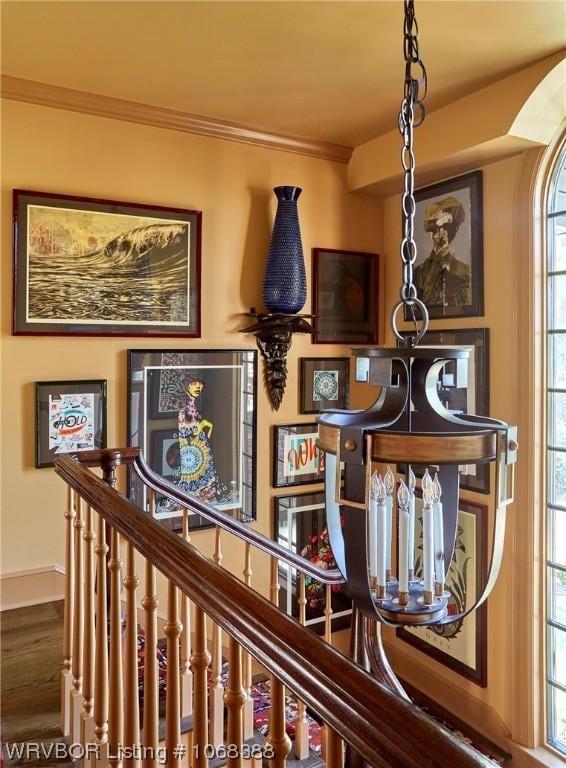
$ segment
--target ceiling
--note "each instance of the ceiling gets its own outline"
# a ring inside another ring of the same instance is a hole
[[[276,133],[354,146],[395,127],[405,71],[402,56],[402,0],[235,1],[95,1],[5,0],[1,3],[2,25],[2,70],[4,74],[210,117]],[[428,110],[434,109],[563,48],[566,42],[566,3],[562,0],[419,0],[415,3],[420,32],[420,51],[429,74]]]

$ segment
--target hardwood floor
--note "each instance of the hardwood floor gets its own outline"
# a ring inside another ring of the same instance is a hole
[[[60,675],[62,658],[63,601],[50,603],[2,612],[0,616],[1,674],[1,694],[0,713],[2,744],[42,743],[48,748],[49,744],[62,741],[60,726]],[[50,765],[62,766],[70,763],[65,760],[56,760],[54,756],[46,759],[8,758],[4,747],[5,766],[25,765],[30,768],[35,765],[45,768]]]

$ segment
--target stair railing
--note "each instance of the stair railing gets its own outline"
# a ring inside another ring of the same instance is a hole
[[[68,739],[85,747],[84,764],[96,768],[107,765],[152,768],[162,762],[171,767],[201,768],[219,764],[217,757],[233,768],[266,765],[284,767],[291,747],[285,728],[285,687],[311,710],[350,748],[356,764],[394,768],[449,768],[493,765],[486,758],[439,726],[323,640],[272,604],[277,593],[276,579],[272,577],[272,603],[250,588],[250,541],[246,541],[246,562],[243,582],[222,568],[218,545],[215,560],[204,556],[189,543],[188,510],[213,517],[222,514],[196,500],[183,498],[183,536],[175,535],[154,519],[156,490],[150,490],[150,515],[115,491],[117,465],[130,463],[142,474],[145,466],[133,449],[85,452],[80,462],[64,455],[56,458],[56,471],[67,484],[66,596],[62,680],[62,726]],[[229,637],[229,669],[224,701],[226,713],[226,735],[222,744],[212,744],[208,723],[209,667],[211,660],[207,640],[207,617]],[[246,708],[251,659],[246,673],[242,658],[248,655],[272,675],[270,732],[265,742],[245,738]],[[157,571],[167,580],[165,712],[161,719],[158,670]],[[145,634],[141,728],[138,654],[138,586],[142,594]],[[332,768],[343,765],[341,742],[328,741],[325,761]],[[270,551],[276,575],[278,554],[264,540],[253,545]],[[126,555],[125,616],[122,601],[123,551]],[[223,516],[217,525],[230,530],[237,522]],[[295,566],[308,572],[317,567],[304,560]],[[102,467],[103,480],[86,467]],[[316,574],[333,582],[336,573]],[[251,540],[259,535],[245,526]],[[147,474],[148,487],[155,481]],[[292,553],[282,550],[290,562]]]

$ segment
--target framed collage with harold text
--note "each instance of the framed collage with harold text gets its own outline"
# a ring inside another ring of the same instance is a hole
[[[319,450],[316,444],[318,436],[318,427],[317,422],[303,424],[277,425],[273,427],[273,488],[285,487],[324,482],[324,452]]]
[[[257,356],[256,350],[136,350],[128,350],[128,445],[140,447],[149,466],[177,488],[245,522],[256,518],[255,475]],[[175,501],[158,495],[155,515],[161,519],[172,519],[171,527],[180,526],[181,509]],[[134,472],[129,473],[129,497],[145,510],[148,503],[146,488]],[[199,514],[191,514],[191,529],[206,527],[212,524]]]
[[[107,380],[77,380],[65,381],[35,382],[35,408],[36,440],[35,463],[36,468],[51,467],[57,455],[105,448],[107,437],[107,417],[106,413],[107,391]]]
[[[200,279],[201,213],[197,211],[20,190],[14,190],[14,279],[13,334],[37,335],[166,336],[200,337]]]

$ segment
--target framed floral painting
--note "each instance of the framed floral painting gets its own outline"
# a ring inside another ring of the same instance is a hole
[[[275,538],[280,545],[301,555],[322,568],[332,569],[337,567],[329,542],[325,511],[325,492],[289,496],[280,496],[275,499]],[[324,611],[326,604],[326,586],[307,575],[305,579],[306,605],[306,625],[319,633],[324,633]],[[296,569],[279,560],[279,607],[290,615],[299,617],[298,592],[299,581]],[[351,601],[345,594],[341,585],[335,585],[331,590],[332,616],[332,631],[349,627],[351,620],[352,606]]]
[[[128,350],[128,444],[142,448],[143,456],[151,468],[178,488],[243,521],[253,520],[256,514],[255,473],[257,357],[256,350]],[[148,504],[146,489],[135,473],[131,471],[129,481],[129,497],[145,510]],[[160,495],[156,505],[156,517],[179,521],[180,510],[177,504]],[[190,529],[211,525],[198,514],[191,514]]]

